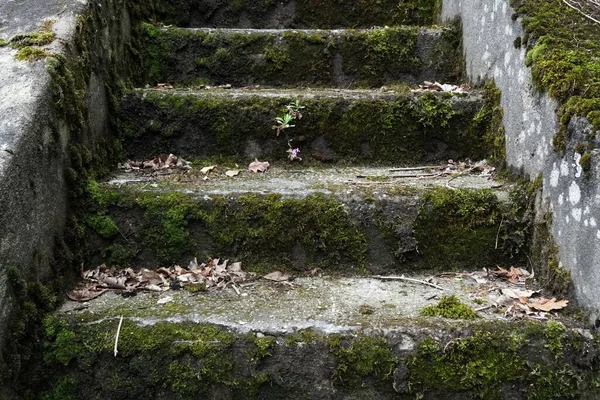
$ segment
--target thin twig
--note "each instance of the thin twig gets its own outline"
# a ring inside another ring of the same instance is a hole
[[[114,351],[114,356],[116,357],[118,353],[118,342],[121,329],[123,320],[123,316],[121,316],[115,338]]]
[[[566,0],[562,0],[567,6],[573,9],[585,17],[595,22],[596,23],[600,24],[600,21],[587,14],[581,10],[570,4]]]
[[[369,178],[409,178],[428,177],[438,175],[437,173],[422,173],[418,174],[402,174],[394,175],[382,176],[360,175],[356,175],[356,178],[364,178],[362,179]]]
[[[495,248],[496,250],[498,249],[498,245],[499,237],[500,232],[503,221],[503,216],[502,216],[499,227],[497,232],[495,244]]]
[[[232,285],[233,288],[236,292],[238,296],[242,294],[241,293],[236,284],[234,282]]]
[[[478,312],[486,310],[491,308],[495,306],[493,305],[489,305],[487,306],[480,307],[474,310],[477,312]]]
[[[412,167],[396,168],[390,169],[387,171],[391,172],[395,172],[414,171],[430,169],[436,169],[441,167],[439,166],[422,166],[420,167]]]
[[[376,276],[372,276],[372,278],[384,280],[399,280],[426,285],[441,290],[446,290],[444,288],[432,283],[426,281],[410,278],[409,278],[402,276],[384,276],[378,275]]]

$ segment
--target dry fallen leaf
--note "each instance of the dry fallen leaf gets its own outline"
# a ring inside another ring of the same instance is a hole
[[[559,300],[558,302],[556,298],[548,299],[543,298],[533,303],[529,303],[528,306],[537,310],[543,311],[547,311],[556,310],[564,308],[568,305],[568,300]]]
[[[215,169],[217,165],[213,165],[205,167],[204,166],[201,170],[200,169],[201,173],[205,174],[205,175],[209,173]]]
[[[87,288],[81,288],[83,289],[69,291],[67,294],[68,298],[74,301],[83,302],[91,300],[105,293],[109,289],[95,290],[91,290]]]
[[[240,170],[229,170],[225,172],[225,174],[226,176],[231,177],[237,176],[240,172]]]
[[[269,169],[270,165],[269,162],[261,162],[256,159],[251,164],[250,162],[248,169],[252,172],[265,172]]]
[[[522,290],[507,288],[505,288],[501,290],[502,294],[514,299],[528,298],[532,296],[533,294],[537,293],[537,291],[527,290]]]
[[[273,281],[278,282],[288,281],[290,277],[289,275],[281,273],[280,271],[275,271],[263,276],[263,278],[269,280]]]

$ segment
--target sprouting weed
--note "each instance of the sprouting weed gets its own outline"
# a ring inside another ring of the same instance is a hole
[[[297,99],[286,105],[281,115],[275,118],[276,125],[271,126],[276,130],[276,135],[279,136],[283,132],[284,132],[288,141],[288,148],[287,152],[289,160],[296,160],[300,161],[303,159],[299,156],[300,152],[300,148],[291,148],[291,140],[287,134],[287,129],[295,127],[293,122],[302,119],[302,110],[306,108]]]

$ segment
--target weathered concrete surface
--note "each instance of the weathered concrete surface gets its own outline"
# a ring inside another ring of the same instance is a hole
[[[508,164],[533,178],[539,174],[543,176],[543,187],[544,207],[537,212],[552,212],[552,232],[559,248],[559,258],[561,266],[569,270],[574,283],[576,297],[583,306],[594,312],[593,318],[600,315],[600,293],[597,289],[600,285],[600,231],[598,217],[600,213],[600,166],[593,160],[590,174],[584,174],[578,162],[581,156],[573,151],[574,145],[580,141],[585,142],[591,127],[584,118],[574,118],[569,125],[570,141],[564,158],[559,157],[552,147],[552,139],[558,130],[556,111],[558,104],[544,93],[537,93],[532,85],[530,69],[524,63],[526,49],[513,47],[514,40],[523,35],[520,19],[514,20],[510,17],[514,12],[506,0],[496,0],[492,2],[477,0],[445,0],[442,13],[444,19],[461,18],[463,29],[463,41],[468,75],[474,80],[493,79],[502,92],[501,103],[504,110],[503,120],[506,131],[506,154]],[[592,150],[595,155],[599,150]]]
[[[69,302],[48,321],[49,339],[46,355],[46,379],[35,389],[51,398],[120,399],[240,398],[279,399],[390,399],[463,400],[469,398],[523,400],[528,399],[597,398],[598,390],[593,383],[598,376],[594,369],[598,354],[592,332],[581,328],[581,323],[567,318],[545,323],[506,320],[492,308],[480,312],[480,318],[475,320],[456,320],[418,316],[422,306],[437,304],[436,296],[454,294],[471,307],[481,307],[476,302],[494,302],[496,283],[505,288],[511,284],[497,281],[477,284],[466,274],[433,278],[445,291],[407,282],[385,282],[369,278],[300,277],[292,282],[251,281],[239,286],[239,295],[231,288],[211,293],[166,292],[125,297],[115,293],[108,293],[85,304]],[[120,327],[119,338],[115,354],[115,334]],[[412,276],[423,281],[428,276]]]
[[[57,36],[53,42],[43,47],[49,54],[66,56],[66,60],[55,56],[37,61],[19,61],[14,57],[17,51],[8,46],[0,48],[0,173],[0,316],[0,378],[15,379],[24,362],[17,346],[19,331],[8,332],[15,309],[23,304],[15,304],[15,295],[7,283],[7,270],[12,269],[26,283],[39,281],[57,283],[73,275],[65,258],[57,258],[55,251],[57,242],[64,246],[63,234],[66,222],[69,192],[65,171],[68,167],[78,168],[71,164],[71,146],[77,145],[84,146],[93,151],[108,131],[107,111],[110,107],[107,93],[110,63],[118,58],[124,60],[123,51],[130,40],[128,8],[120,1],[102,1],[88,4],[84,1],[65,1],[60,2],[27,0],[23,1],[6,1],[0,4],[0,39],[9,40],[14,34],[38,31],[46,20]],[[10,384],[2,384],[0,390],[0,398],[15,398]],[[71,91],[77,91],[83,104],[65,104]],[[91,30],[97,30],[102,25],[102,34],[93,38],[84,36]],[[54,81],[49,70],[64,78],[63,82]],[[80,108],[83,113],[79,121],[72,117]],[[68,78],[64,75],[64,67],[70,71]],[[84,12],[88,19],[78,19]]]

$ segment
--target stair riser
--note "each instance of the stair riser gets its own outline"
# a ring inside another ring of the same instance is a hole
[[[268,0],[264,1],[246,0],[226,2],[216,2],[212,0],[176,0],[160,6],[158,16],[163,23],[184,27],[219,27],[242,28],[370,28],[374,26],[411,25],[429,25],[434,24],[439,2],[435,0],[414,0],[408,1],[388,0],[367,0],[344,2],[329,0]]]
[[[195,95],[173,94],[157,92],[135,92],[122,100],[120,117],[122,129],[127,137],[125,148],[128,157],[135,159],[149,158],[164,153],[172,153],[186,157],[203,157],[220,156],[233,157],[244,163],[255,158],[273,161],[287,158],[288,140],[293,148],[300,148],[304,164],[316,161],[403,164],[462,158],[482,159],[487,155],[482,131],[470,125],[474,115],[481,109],[482,103],[478,96],[463,97],[428,94],[356,99],[332,98],[310,98],[304,95],[272,98],[255,96],[234,98],[229,95]],[[282,108],[297,97],[305,107],[303,117],[277,137],[274,118],[282,113]]]
[[[558,336],[543,324],[514,324],[498,321],[494,325],[463,322],[453,325],[428,326],[407,320],[403,326],[385,333],[372,332],[365,334],[324,334],[308,330],[290,334],[237,333],[212,325],[166,322],[143,326],[127,319],[122,324],[118,344],[118,356],[112,355],[119,318],[99,320],[97,315],[80,313],[76,317],[60,316],[45,321],[48,334],[45,357],[46,375],[34,377],[48,385],[49,396],[39,398],[65,399],[69,398],[118,400],[123,399],[237,398],[250,399],[387,399],[408,398],[461,400],[466,398],[513,399],[598,398],[595,373],[592,368],[598,345],[594,340],[559,327]],[[168,307],[155,305],[155,301],[148,303],[148,309]],[[88,320],[95,322],[91,324],[81,323]]]
[[[412,189],[390,189],[383,195],[380,189],[369,192],[342,194],[335,197],[313,194],[301,199],[283,198],[278,195],[215,195],[200,199],[178,192],[164,194],[103,187],[97,193],[99,201],[98,215],[106,215],[88,219],[91,248],[94,254],[92,264],[106,261],[113,265],[154,268],[175,263],[186,265],[195,255],[200,260],[210,257],[219,257],[242,261],[248,270],[270,271],[282,268],[302,272],[318,268],[350,274],[369,271],[377,273],[443,268],[475,269],[509,262],[502,250],[502,240],[496,250],[497,233],[502,217],[502,205],[490,190]]]
[[[401,81],[418,84],[424,80],[455,81],[460,62],[459,37],[458,29],[423,29],[406,27],[360,31],[222,31],[194,30],[176,28],[160,29],[147,24],[142,26],[142,44],[140,48],[144,61],[147,81],[151,84],[166,82],[181,84],[229,84],[240,86],[255,84],[292,87],[298,85],[349,87],[378,87],[387,83]]]

